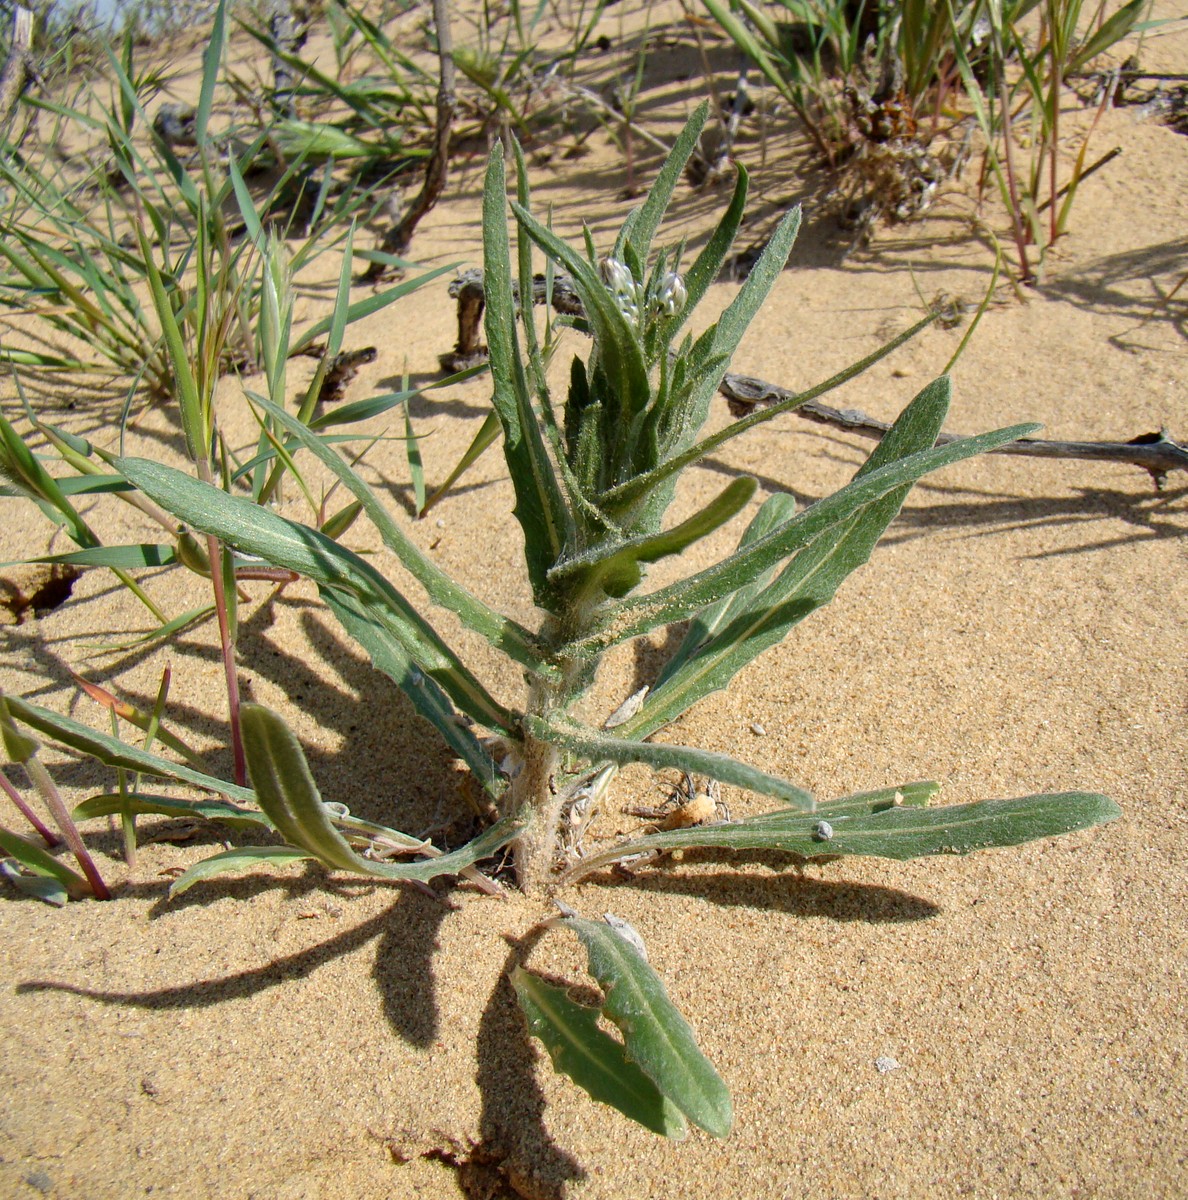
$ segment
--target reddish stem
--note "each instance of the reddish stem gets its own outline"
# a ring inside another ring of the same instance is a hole
[[[75,857],[97,900],[107,900],[111,898],[111,894],[84,845],[80,835],[48,771],[43,764],[34,757],[30,757],[22,764],[57,822],[67,845]]]
[[[62,843],[62,839],[53,833],[40,819],[27,803],[4,773],[0,770],[0,787],[5,791],[21,813],[29,822],[50,848],[58,846]]]
[[[214,535],[206,535],[211,574],[229,706],[229,719],[232,744],[234,781],[241,786],[247,786],[246,758],[244,754],[240,716],[240,698],[237,673],[228,617],[227,601],[222,571],[222,546]]]

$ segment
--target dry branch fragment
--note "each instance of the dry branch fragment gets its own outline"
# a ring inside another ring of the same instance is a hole
[[[427,166],[423,188],[398,223],[388,231],[381,244],[381,251],[387,255],[403,256],[407,253],[417,224],[435,205],[446,185],[449,159],[449,145],[456,107],[455,72],[449,12],[446,0],[434,0],[434,20],[436,28],[440,66],[440,82],[437,94],[434,144]],[[371,264],[363,277],[370,281],[378,280],[388,269],[386,264],[376,261]]]
[[[13,13],[13,28],[11,44],[8,56],[0,73],[0,126],[6,127],[11,119],[23,93],[29,82],[36,74],[32,56],[32,48],[34,13],[26,8],[17,5]]]
[[[1020,439],[991,453],[1130,463],[1149,471],[1159,489],[1171,470],[1188,470],[1188,448],[1163,431],[1143,434],[1127,442],[1071,442],[1028,438]],[[795,393],[757,378],[729,373],[723,379],[720,388],[734,417],[743,417],[759,406],[780,403],[795,397]],[[806,419],[844,429],[879,441],[892,426],[855,409],[840,410],[816,401],[808,401],[792,411]],[[941,434],[936,443],[943,446],[962,439],[957,434]]]

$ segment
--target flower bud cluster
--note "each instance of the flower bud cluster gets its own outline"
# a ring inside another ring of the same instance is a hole
[[[600,276],[614,298],[618,308],[633,326],[639,328],[642,314],[662,313],[671,316],[681,311],[687,302],[687,291],[681,276],[674,272],[666,272],[660,279],[657,287],[650,294],[635,281],[628,267],[617,259],[606,257],[599,261]]]
[[[599,263],[600,275],[614,299],[618,308],[633,325],[638,326],[642,299],[641,290],[635,281],[628,267],[618,260],[611,257],[603,257]]]
[[[656,306],[667,315],[672,316],[683,310],[687,301],[687,291],[681,276],[674,272],[668,272],[662,277],[656,299]]]

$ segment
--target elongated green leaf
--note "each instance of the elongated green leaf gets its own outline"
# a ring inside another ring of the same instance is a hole
[[[492,401],[504,430],[504,452],[517,499],[514,513],[524,532],[526,565],[536,602],[546,607],[550,592],[546,572],[556,563],[571,532],[571,520],[557,479],[542,438],[523,365],[516,328],[506,209],[506,184],[502,146],[497,141],[490,156],[484,187],[483,207],[485,323],[494,391]]]
[[[101,643],[94,646],[94,653],[109,653],[128,649],[158,640],[168,639],[190,626],[200,622],[215,613],[214,604],[198,607],[181,614],[158,627],[118,642]]]
[[[638,585],[642,577],[641,564],[655,562],[664,557],[678,554],[719,528],[744,508],[753,495],[757,484],[751,476],[733,480],[722,493],[697,513],[669,530],[619,543],[606,550],[597,550],[563,561],[549,573],[550,582],[556,584],[576,577],[586,589],[600,588],[609,596],[618,597],[626,594]]]
[[[1063,73],[1066,78],[1079,71],[1094,58],[1103,53],[1119,41],[1130,35],[1143,11],[1147,7],[1146,0],[1131,0],[1102,23],[1068,59],[1063,68]]]
[[[137,815],[156,815],[178,818],[200,817],[236,828],[273,828],[272,822],[262,813],[250,811],[224,801],[206,800],[192,800],[157,794],[136,792],[129,794],[111,793],[92,796],[77,805],[71,814],[77,820],[129,813]]]
[[[219,77],[225,40],[226,24],[226,0],[219,0],[215,10],[213,24],[202,57],[202,77],[195,121],[196,140],[199,146],[205,150],[207,140],[209,119],[212,111],[214,93]]]
[[[0,413],[0,475],[8,479],[17,491],[38,503],[51,519],[60,521],[76,544],[87,546],[98,545],[98,540],[52,476],[33,453],[8,420]]]
[[[126,480],[114,475],[89,475],[63,476],[54,477],[56,485],[64,496],[93,495],[128,492],[132,490]],[[13,487],[0,488],[0,494],[11,496],[28,494],[23,491]]]
[[[173,294],[168,290],[153,256],[153,248],[144,229],[137,225],[136,230],[158,322],[161,326],[185,437],[188,456],[196,463],[206,461],[210,451],[204,404],[182,331],[173,307]]]
[[[597,1026],[599,1011],[571,1000],[565,988],[551,985],[537,975],[517,966],[509,978],[528,1023],[530,1033],[542,1042],[550,1056],[554,1069],[568,1076],[597,1101],[609,1105],[650,1130],[673,1139],[684,1139],[688,1129],[679,1109],[663,1095],[649,1077],[627,1055],[623,1046]]]
[[[173,762],[123,742],[108,734],[101,733],[72,719],[33,704],[21,698],[9,695],[4,697],[11,714],[22,722],[48,737],[109,766],[136,771],[152,776],[174,779],[249,804],[255,803],[255,795],[250,789],[233,784],[186,765]]]
[[[928,473],[1007,444],[1036,431],[1038,425],[1020,425],[969,438],[910,455],[856,479],[742,551],[696,575],[646,595],[608,608],[598,623],[602,626],[572,646],[598,650],[649,631],[658,625],[683,620],[755,580],[774,565],[850,520],[858,510]]]
[[[129,569],[162,567],[172,564],[177,558],[175,548],[167,544],[153,544],[145,543],[133,545],[90,547],[86,549],[54,555],[42,556],[24,561],[40,563],[61,563],[82,566],[94,566]]]
[[[442,875],[458,873],[506,845],[519,832],[520,826],[509,817],[500,821],[459,850],[412,863],[389,863],[364,858],[355,852],[333,825],[310,772],[301,744],[278,715],[258,705],[244,705],[241,715],[246,760],[258,802],[284,838],[330,867],[391,880],[416,880],[427,882]]]
[[[308,422],[310,429],[321,430],[342,425],[362,422],[384,414],[421,393],[453,385],[486,371],[488,366],[484,363],[412,389],[399,391],[338,405]]]
[[[715,634],[748,609],[754,598],[770,580],[772,572],[768,572],[706,609],[691,622],[689,630],[672,658],[665,664],[652,688],[651,697],[674,676],[687,660],[700,651],[714,638]],[[796,515],[795,498],[788,493],[774,493],[767,498],[744,531],[739,543],[739,549],[744,549]],[[638,731],[631,725],[631,737]]]
[[[502,777],[495,762],[470,730],[441,688],[428,676],[415,667],[402,644],[383,627],[376,625],[352,598],[326,589],[322,595],[344,628],[370,656],[374,666],[394,681],[409,698],[418,713],[432,724],[459,758],[468,765],[486,791],[497,797],[503,790]]]
[[[647,261],[654,237],[686,165],[695,149],[708,117],[709,108],[708,101],[702,101],[690,116],[668,155],[642,206],[628,218],[623,227],[625,246],[629,246],[641,264]]]
[[[661,979],[632,944],[607,924],[569,916],[561,923],[573,929],[587,950],[590,971],[605,992],[604,1012],[622,1032],[628,1054],[644,1071],[662,1092],[688,1119],[717,1138],[728,1136],[734,1117],[727,1087],[697,1046],[691,1027],[669,998]]]
[[[808,811],[815,806],[810,793],[786,781],[719,753],[669,744],[638,741],[617,737],[567,721],[547,720],[529,714],[524,719],[524,725],[533,736],[581,755],[592,763],[610,762],[618,764],[641,762],[656,767],[669,767],[700,774],[762,794],[775,796]]]
[[[792,627],[831,600],[846,577],[868,560],[876,543],[900,509],[912,485],[906,484],[855,510],[828,535],[819,537],[793,558],[775,580],[758,587],[759,580],[737,592],[697,619],[673,661],[666,667],[639,713],[618,732],[627,737],[644,736],[673,720],[703,697],[726,686],[738,671],[766,649],[782,641]],[[854,477],[860,479],[915,452],[931,448],[941,430],[949,407],[950,383],[944,377],[926,386],[911,402]],[[740,552],[775,529],[775,512],[790,509],[788,502],[778,502],[740,541]]]
[[[681,451],[693,442],[706,419],[710,403],[747,328],[767,297],[773,285],[786,266],[800,228],[801,210],[797,207],[786,213],[738,292],[716,323],[705,353],[705,369],[692,388],[683,418],[677,418],[682,427],[676,439],[670,445],[670,451]]]
[[[749,186],[749,176],[742,166],[738,164],[735,188],[731,201],[706,245],[684,276],[687,298],[683,312],[675,315],[671,325],[666,327],[664,340],[670,337],[703,298],[710,285],[716,281],[736,236],[744,215]]]
[[[656,489],[664,480],[673,478],[689,465],[703,459],[729,441],[748,432],[757,426],[768,422],[830,392],[864,372],[910,340],[938,318],[935,310],[863,358],[851,364],[827,379],[800,393],[789,393],[780,401],[759,408],[682,451],[673,454],[656,468],[625,483],[611,488],[600,498],[601,502],[616,509],[633,504],[642,496]],[[707,362],[702,365],[703,372],[708,372],[711,364]],[[724,373],[727,364],[722,360],[721,365]]]
[[[117,459],[115,465],[130,481],[187,524],[219,538],[224,543],[276,565],[289,568],[323,586],[353,595],[373,621],[381,623],[398,639],[420,669],[435,678],[463,711],[494,729],[510,730],[511,714],[495,702],[411,603],[369,563],[315,529],[288,520],[242,497],[232,495],[164,465],[141,459]]]
[[[203,860],[187,870],[172,883],[169,890],[170,899],[182,894],[199,882],[224,874],[246,870],[262,865],[277,866],[287,866],[297,862],[316,858],[312,854],[287,846],[245,846],[226,851]]]
[[[55,907],[64,907],[70,898],[67,890],[58,879],[22,869],[16,859],[0,857],[0,876],[6,879],[21,891]]]
[[[724,3],[719,0],[702,0],[716,21],[738,46],[758,67],[768,81],[787,100],[797,104],[796,97],[779,65],[779,60],[769,55],[764,46],[754,35],[743,21]]]
[[[461,476],[497,439],[503,428],[498,414],[493,411],[487,415],[468,448],[442,484],[429,496],[422,510],[422,517],[447,493]]]
[[[581,862],[582,874],[625,857],[653,851],[700,847],[778,850],[808,857],[842,855],[875,856],[898,860],[943,854],[964,854],[983,849],[1011,846],[1084,829],[1116,819],[1122,812],[1113,801],[1099,794],[1075,792],[1037,795],[1007,800],[987,800],[956,806],[919,807],[906,803],[907,790],[903,806],[877,800],[864,805],[848,805],[845,811],[825,809],[811,816],[789,811],[748,819],[651,834],[592,855]]]
[[[58,860],[39,845],[5,828],[0,825],[0,850],[19,862],[29,871],[45,879],[53,881],[53,886],[25,888],[50,903],[59,904],[65,901],[61,893],[77,899],[92,896],[92,889],[86,879]],[[13,882],[20,886],[25,885],[13,877]]]
[[[262,397],[256,398],[268,414],[333,473],[357,499],[387,545],[425,589],[433,602],[457,614],[461,621],[516,661],[534,671],[544,670],[543,655],[532,634],[509,619],[497,613],[456,582],[421,551],[404,533],[367,484],[331,446],[281,407]]]

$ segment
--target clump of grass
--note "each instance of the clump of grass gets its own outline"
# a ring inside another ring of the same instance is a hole
[[[981,71],[976,70],[962,46],[956,46],[958,67],[986,145],[986,169],[995,182],[1009,218],[1021,283],[1035,284],[1049,248],[1067,230],[1071,209],[1082,179],[1102,164],[1088,164],[1087,153],[1096,119],[1080,140],[1071,170],[1063,172],[1061,111],[1067,96],[1067,81],[1136,30],[1148,0],[1130,0],[1105,19],[1103,5],[1096,8],[1092,20],[1083,24],[1083,0],[1020,0],[1016,3],[989,7],[988,48]],[[1037,35],[1030,37],[1022,20],[1039,10]],[[1100,118],[1113,93],[1106,87],[1096,118]]]

